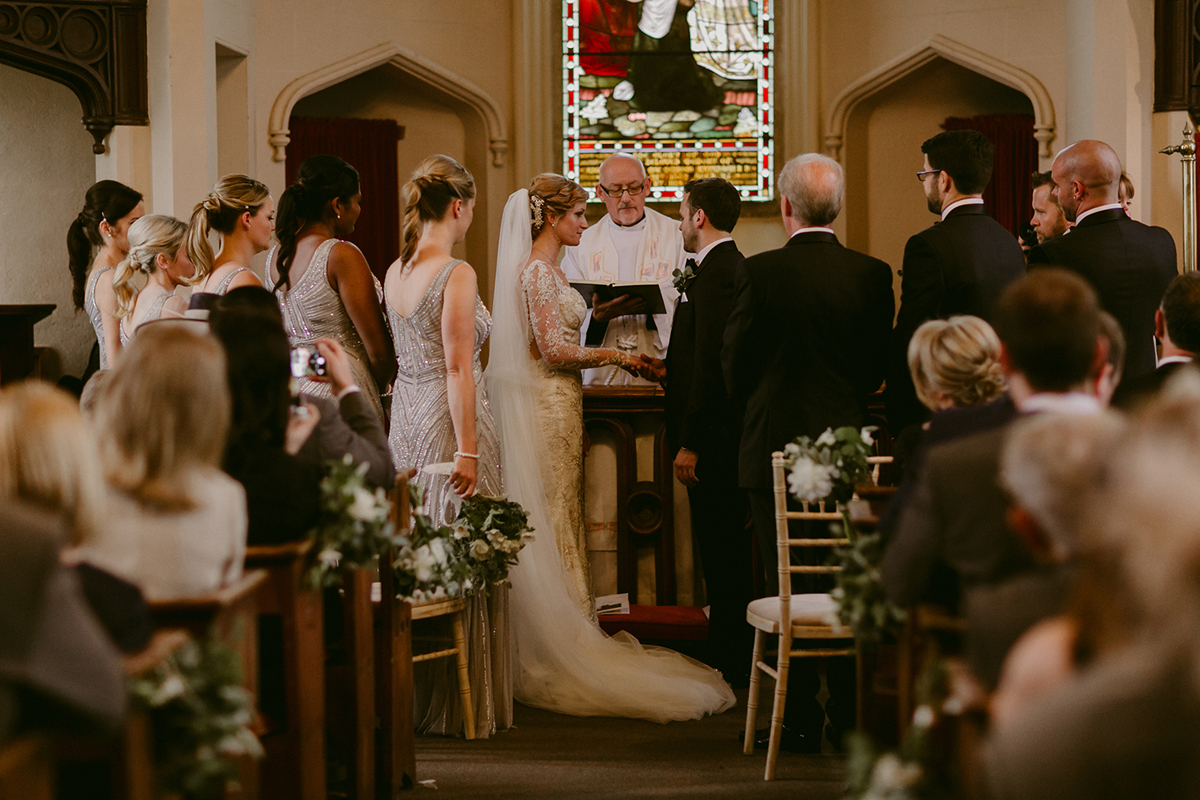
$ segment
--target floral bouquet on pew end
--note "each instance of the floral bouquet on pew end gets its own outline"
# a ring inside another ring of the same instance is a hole
[[[430,516],[420,486],[409,484],[412,513],[412,528],[408,531],[395,537],[396,551],[393,566],[397,597],[419,604],[461,597],[473,588],[471,565],[463,559],[455,542],[450,525],[435,526]]]
[[[326,463],[326,475],[320,483],[321,506],[320,521],[310,534],[316,541],[316,560],[307,573],[307,578],[313,589],[340,585],[344,572],[350,569],[372,566],[375,559],[393,544],[394,527],[389,519],[390,503],[383,489],[367,487],[365,476],[368,465],[364,463],[355,465],[351,456],[347,454],[342,461],[332,460]]]
[[[135,705],[147,709],[152,723],[155,747],[154,758],[163,789],[188,800],[207,800],[226,797],[226,785],[239,779],[237,758],[242,757],[263,758],[262,746],[250,727],[254,719],[254,697],[244,688],[240,657],[234,649],[216,640],[206,639],[201,641],[189,640],[157,667],[129,679],[129,691]]]
[[[450,525],[455,546],[460,558],[470,565],[472,592],[482,591],[487,594],[493,584],[508,583],[509,568],[518,563],[519,552],[533,536],[533,528],[528,525],[528,514],[520,504],[506,499],[475,495],[464,500],[456,520]]]
[[[836,429],[827,428],[815,441],[804,435],[785,446],[784,451],[789,491],[799,502],[810,503],[830,500],[844,505],[853,497],[856,485],[870,481],[871,469],[867,460],[875,443],[871,433],[877,429],[873,425],[860,430],[847,426]]]

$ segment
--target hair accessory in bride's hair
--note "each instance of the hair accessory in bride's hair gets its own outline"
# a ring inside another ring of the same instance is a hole
[[[530,194],[530,201],[533,225],[537,228],[541,228],[543,224],[543,210],[545,202],[540,196]]]

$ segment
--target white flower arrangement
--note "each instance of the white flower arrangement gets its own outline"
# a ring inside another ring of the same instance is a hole
[[[463,533],[462,527],[434,525],[423,502],[423,494],[419,487],[410,484],[410,495],[413,511],[411,529],[396,538],[397,547],[393,565],[397,596],[418,604],[456,598],[473,589],[470,565],[462,558],[456,545],[456,537]]]
[[[310,534],[317,542],[317,556],[307,575],[308,583],[315,588],[340,585],[344,572],[353,568],[368,567],[393,544],[393,527],[389,519],[391,504],[383,490],[367,488],[365,476],[368,465],[364,463],[356,465],[348,454],[343,460],[326,462],[326,475],[321,482],[321,514],[317,525]]]
[[[518,503],[504,499],[476,495],[465,500],[455,521],[451,526],[453,541],[464,561],[470,565],[474,590],[488,592],[493,585],[507,582],[509,569],[518,562],[518,553],[533,537],[526,512]]]
[[[871,433],[875,428],[867,427],[860,430],[851,427],[842,427],[837,429],[827,428],[815,441],[806,436],[799,437],[784,448],[789,490],[799,502],[810,503],[832,500],[844,504],[852,498],[856,485],[870,479],[870,467],[867,461],[874,443]]]

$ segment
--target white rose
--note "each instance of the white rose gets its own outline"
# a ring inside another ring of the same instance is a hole
[[[874,445],[874,440],[871,434],[868,430],[864,428],[860,434],[863,444],[869,447]]]
[[[794,458],[799,455],[800,449],[798,445],[793,442],[785,445],[784,449],[785,457]]]
[[[788,476],[789,489],[795,498],[802,502],[813,502],[825,499],[833,491],[832,476],[835,468],[825,465],[818,465],[808,458],[799,458],[793,465]]]
[[[448,559],[448,554],[443,539],[439,538],[434,538],[428,545],[430,551],[438,566],[446,566]]]
[[[485,540],[478,539],[472,542],[470,549],[471,556],[479,561],[485,561],[492,555],[492,549]]]
[[[415,551],[413,561],[415,577],[419,582],[424,583],[431,581],[434,575],[435,559],[428,545],[422,545]]]
[[[338,550],[331,548],[326,548],[319,553],[317,557],[320,562],[325,566],[330,568],[336,567],[340,561],[342,555]]]
[[[354,499],[347,512],[352,518],[366,522],[373,521],[380,516],[378,506],[374,494],[361,487],[354,489]]]
[[[469,525],[465,521],[460,519],[455,521],[451,526],[453,533],[453,537],[457,540],[461,540],[469,537],[471,532]]]
[[[816,446],[823,446],[830,447],[836,444],[836,439],[832,432],[831,428],[827,428],[818,438],[815,443]]]

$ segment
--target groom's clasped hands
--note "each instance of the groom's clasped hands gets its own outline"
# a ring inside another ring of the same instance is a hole
[[[641,378],[647,380],[660,383],[665,379],[666,373],[665,362],[661,359],[650,356],[641,352],[638,356],[641,362],[640,364],[635,364],[629,371]]]

